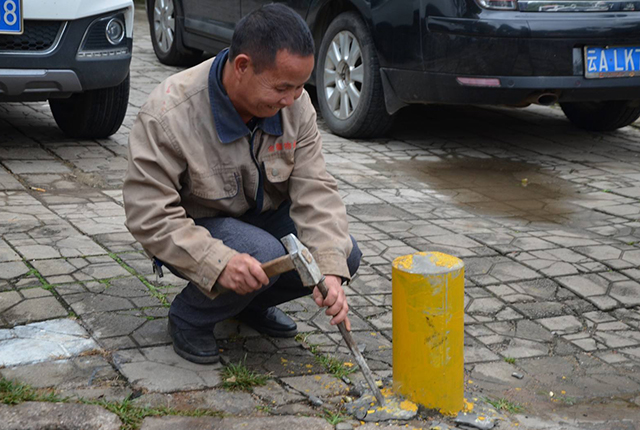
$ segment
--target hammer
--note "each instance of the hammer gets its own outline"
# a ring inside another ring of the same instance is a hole
[[[289,254],[265,263],[261,266],[269,278],[295,269],[299,275],[304,286],[313,288],[317,286],[323,297],[326,298],[328,291],[324,281],[324,277],[315,261],[310,251],[302,244],[294,234],[290,234],[280,239]],[[352,353],[375,397],[382,407],[385,403],[384,398],[376,385],[373,375],[364,358],[360,352],[351,334],[346,328],[345,323],[341,322],[338,327],[348,347]]]

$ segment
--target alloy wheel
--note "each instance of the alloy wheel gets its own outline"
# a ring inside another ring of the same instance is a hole
[[[334,116],[342,120],[349,118],[359,106],[364,77],[364,68],[360,44],[354,35],[349,31],[338,32],[329,46],[324,65],[324,92],[327,103]]]
[[[169,53],[173,45],[175,37],[175,21],[173,0],[156,0],[154,4],[153,14],[154,18],[153,20],[155,40],[158,48],[165,54]]]

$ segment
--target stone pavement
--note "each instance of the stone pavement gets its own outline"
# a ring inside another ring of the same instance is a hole
[[[392,376],[390,263],[395,257],[417,251],[442,251],[461,257],[466,265],[465,375],[468,400],[479,407],[489,399],[504,399],[524,409],[500,414],[496,429],[634,429],[640,419],[640,124],[613,133],[591,134],[571,127],[558,108],[531,107],[523,110],[441,106],[416,108],[403,112],[389,138],[367,141],[342,139],[328,133],[320,119],[328,168],[337,179],[349,214],[350,228],[364,252],[363,265],[348,291],[354,336],[379,379]],[[173,353],[166,331],[167,306],[185,283],[170,275],[156,281],[147,258],[125,228],[121,186],[126,166],[127,136],[138,109],[155,86],[178,69],[160,65],[154,56],[141,9],[137,11],[130,108],[123,127],[110,139],[84,142],[64,137],[56,127],[46,103],[0,104],[0,374],[40,388],[54,387],[60,395],[116,402],[128,398],[141,407],[220,411],[220,417],[149,417],[142,426],[145,430],[172,428],[333,428],[328,421],[339,422],[342,398],[359,378],[357,372],[344,381],[330,374],[317,356],[336,356],[345,368],[352,364],[345,345],[325,316],[308,297],[282,306],[298,322],[301,338],[285,340],[267,338],[232,320],[216,327],[225,363],[244,361],[249,368],[272,376],[266,385],[248,393],[223,390],[220,366],[191,365]],[[30,415],[49,406],[27,404],[0,408],[2,422]],[[425,409],[408,427],[429,428],[432,421],[442,421],[441,429],[455,426],[452,420]],[[104,428],[118,428],[111,415],[104,415]],[[69,403],[80,416],[100,416]],[[346,421],[341,428],[361,423]],[[372,422],[360,428],[378,428]]]

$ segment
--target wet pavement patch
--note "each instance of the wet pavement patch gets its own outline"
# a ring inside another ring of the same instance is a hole
[[[429,157],[429,160],[397,160],[367,164],[368,168],[379,172],[390,178],[418,189],[435,198],[487,214],[499,216],[504,215],[525,217],[533,214],[554,220],[558,215],[570,213],[580,207],[565,203],[569,199],[574,200],[580,198],[580,188],[574,184],[561,178],[544,173],[540,165],[504,159],[490,159],[466,157],[445,157],[441,158]]]

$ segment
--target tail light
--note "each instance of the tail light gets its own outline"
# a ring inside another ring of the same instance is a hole
[[[516,0],[476,0],[477,3],[482,7],[486,9],[497,10],[516,10],[518,1]]]

